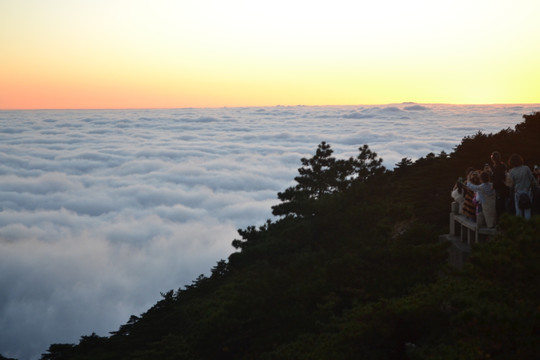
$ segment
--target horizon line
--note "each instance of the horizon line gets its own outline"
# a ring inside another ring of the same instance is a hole
[[[163,110],[186,109],[215,109],[238,108],[262,108],[285,107],[314,107],[367,106],[403,105],[441,105],[464,106],[499,106],[503,105],[510,106],[523,105],[531,106],[540,105],[540,103],[466,103],[424,102],[419,102],[405,101],[403,102],[380,103],[364,104],[336,104],[314,105],[299,104],[293,105],[275,104],[277,105],[267,105],[225,106],[203,106],[157,107],[102,107],[95,107],[53,108],[0,108],[0,111],[66,111],[101,110]]]

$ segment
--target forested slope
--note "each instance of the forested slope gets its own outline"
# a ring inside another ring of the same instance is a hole
[[[303,160],[295,185],[278,194],[281,203],[272,209],[278,220],[240,230],[240,238],[232,241],[235,250],[228,258],[217,263],[208,277],[202,275],[189,285],[162,293],[164,298],[143,314],[135,316],[108,337],[93,335],[83,336],[78,344],[52,344],[41,360],[66,359],[451,359],[511,359],[532,358],[540,352],[540,288],[536,285],[540,274],[540,217],[527,222],[511,216],[504,216],[500,236],[494,241],[474,247],[468,265],[460,272],[446,265],[447,244],[438,242],[438,234],[447,232],[451,187],[468,166],[482,167],[493,150],[499,150],[505,159],[513,152],[521,153],[528,165],[540,160],[540,113],[524,116],[524,122],[495,134],[476,134],[463,140],[452,153],[430,154],[414,162],[405,158],[391,172],[381,165],[381,159],[366,146],[361,147],[357,158],[335,159],[330,144],[321,143],[312,158]]]

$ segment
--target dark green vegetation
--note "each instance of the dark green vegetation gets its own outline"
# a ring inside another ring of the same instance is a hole
[[[333,159],[331,146],[322,142],[311,159],[303,159],[296,185],[278,194],[281,203],[272,209],[280,219],[239,231],[241,238],[233,241],[235,251],[229,258],[218,262],[208,277],[201,275],[190,285],[163,293],[163,298],[141,316],[135,316],[108,337],[83,336],[78,344],[52,344],[41,360],[77,359],[385,359],[533,359],[540,351],[540,217],[527,221],[506,215],[500,227],[501,235],[494,241],[474,246],[468,265],[460,271],[446,266],[446,244],[438,242],[438,235],[447,232],[451,188],[469,165],[480,169],[494,150],[500,150],[505,160],[513,152],[521,153],[528,165],[540,160],[540,113],[524,116],[524,122],[495,134],[478,133],[464,139],[451,154],[429,154],[415,162],[405,158],[391,171],[384,169],[379,158],[367,146],[361,147],[357,158]]]

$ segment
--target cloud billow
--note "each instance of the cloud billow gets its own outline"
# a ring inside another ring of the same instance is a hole
[[[490,132],[513,126],[522,120],[516,113],[529,113],[539,107],[468,106],[401,104],[385,106],[355,106],[144,110],[0,111],[0,285],[3,290],[0,295],[0,353],[23,360],[37,358],[52,343],[77,342],[80,336],[95,332],[104,336],[127,321],[132,314],[139,315],[160,298],[160,292],[184,286],[233,252],[231,242],[238,236],[235,230],[251,225],[259,225],[271,217],[271,206],[277,203],[276,194],[292,184],[302,157],[311,157],[321,140],[331,144],[337,157],[356,156],[360,146],[366,143],[384,159],[385,166],[391,168],[405,156],[414,159],[431,152],[450,151],[463,137],[479,130]]]

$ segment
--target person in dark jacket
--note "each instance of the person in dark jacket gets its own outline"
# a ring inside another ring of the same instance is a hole
[[[510,189],[506,186],[505,182],[507,169],[505,164],[502,162],[500,153],[498,151],[494,151],[491,155],[492,167],[492,179],[493,187],[496,193],[496,216],[497,222],[503,213],[507,212],[506,204]]]

